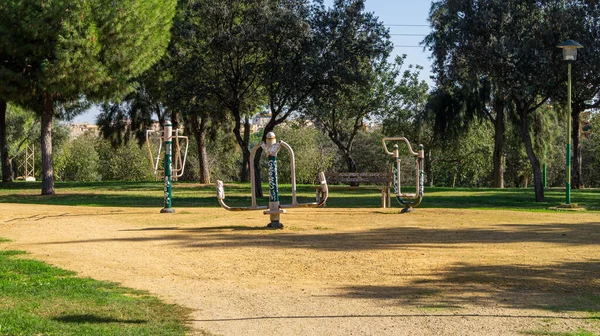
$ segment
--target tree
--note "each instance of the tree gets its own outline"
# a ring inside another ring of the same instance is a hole
[[[448,109],[444,113],[456,113],[437,117],[438,131],[449,126],[440,123],[457,123],[465,133],[471,121],[482,118],[488,119],[494,125],[493,180],[493,187],[504,188],[504,147],[506,126],[507,94],[506,89],[492,75],[488,68],[490,64],[490,54],[476,49],[490,46],[489,40],[495,41],[495,36],[505,28],[506,20],[501,14],[503,9],[474,0],[452,0],[448,1],[437,1],[432,6],[429,17],[433,31],[425,38],[424,43],[432,53],[438,87],[462,102],[462,109]],[[445,134],[446,139],[460,134]],[[469,20],[464,19],[468,14]]]
[[[0,100],[0,154],[2,174],[2,182],[13,182],[13,174],[10,159],[9,161],[8,146],[6,132],[6,120],[7,104],[6,100]]]
[[[105,139],[109,139],[115,148],[135,139],[140,146],[145,142],[146,130],[150,128],[154,122],[154,117],[156,117],[160,126],[164,128],[165,120],[169,118],[176,126],[177,120],[165,107],[166,91],[165,66],[161,60],[151,68],[133,80],[133,90],[124,96],[109,101],[105,101],[100,104],[100,113],[97,118],[97,123],[101,134]]]
[[[388,31],[373,14],[364,12],[364,0],[336,0],[332,8],[326,10],[322,1],[317,2],[313,20],[314,42],[317,46],[321,62],[315,69],[321,77],[323,83],[312,93],[309,105],[302,111],[305,117],[314,121],[316,125],[322,129],[336,145],[344,157],[349,172],[356,172],[356,165],[352,155],[352,146],[358,130],[362,128],[366,119],[378,113],[388,105],[388,88],[393,86],[399,69],[388,63],[387,58],[392,48]]]
[[[178,111],[183,118],[186,132],[192,134],[196,141],[196,145],[200,183],[209,184],[211,176],[207,143],[208,137],[214,138],[221,129],[230,124],[225,107],[211,88],[214,79],[214,75],[208,75],[212,68],[207,64],[208,60],[204,49],[198,47],[204,45],[210,37],[204,28],[203,6],[207,3],[181,3],[177,13],[172,31],[173,37],[166,56],[162,61],[170,73],[169,80],[165,83],[166,103],[171,111]]]
[[[103,181],[149,181],[154,179],[152,172],[147,168],[151,165],[146,150],[138,146],[133,142],[129,142],[115,149],[109,141],[100,140],[96,142],[96,152],[98,153],[99,163],[98,168],[99,178]]]
[[[85,97],[90,100],[121,96],[131,89],[129,80],[147,69],[161,57],[168,43],[170,27],[175,8],[175,0],[133,0],[116,4],[110,0],[33,2],[14,0],[6,0],[0,7],[0,15],[4,18],[0,24],[0,31],[3,37],[0,47],[0,55],[6,58],[0,63],[0,82],[25,81],[20,97],[26,105],[32,107],[41,117],[42,195],[54,194],[54,178],[52,158],[52,119],[57,115],[57,105],[74,103]]]
[[[202,80],[203,89],[218,101],[221,106],[230,112],[234,122],[233,132],[242,152],[242,165],[239,176],[242,181],[248,181],[250,152],[249,148],[250,132],[249,116],[257,111],[265,103],[260,83],[260,70],[265,57],[260,42],[260,37],[269,34],[266,30],[269,10],[267,0],[237,0],[233,1],[225,0],[212,1],[206,0],[198,0],[190,4],[188,15],[194,19],[188,21],[187,36],[196,42],[189,50],[189,57],[195,64],[194,68],[198,71],[195,75]]]
[[[263,129],[261,141],[266,141],[266,135],[304,107],[308,101],[311,94],[317,89],[321,82],[321,78],[315,70],[319,61],[319,56],[315,47],[313,35],[309,20],[311,12],[306,0],[274,0],[269,3],[269,9],[267,25],[267,32],[261,40],[261,47],[265,56],[260,71],[260,83],[267,100],[267,108],[270,115],[270,119]],[[257,196],[262,197],[260,161],[263,148],[259,148],[255,156],[254,164]]]
[[[586,126],[587,131],[583,141],[584,145],[583,147],[584,171],[587,174],[583,174],[584,181],[588,186],[595,187],[600,187],[600,177],[597,173],[600,169],[600,114],[596,112],[591,115],[589,123]]]
[[[2,164],[3,178],[3,182],[12,182],[14,177],[13,164],[13,159],[21,154],[25,149],[27,145],[37,139],[35,133],[39,134],[39,122],[36,121],[34,113],[13,104],[7,104],[4,127],[0,127],[0,132],[5,132],[4,136],[6,143],[3,156],[3,161],[6,157],[6,162]],[[2,121],[0,116],[0,122]]]
[[[555,0],[538,1],[534,0],[489,1],[469,0],[446,0],[433,3],[430,17],[444,23],[445,27],[452,27],[435,39],[444,41],[445,46],[455,44],[458,48],[442,48],[435,57],[439,59],[440,69],[450,62],[453,67],[452,71],[457,72],[462,67],[469,69],[469,84],[488,78],[494,86],[501,104],[513,106],[517,117],[519,135],[524,145],[533,172],[536,201],[544,201],[544,194],[540,161],[533,146],[530,122],[530,116],[552,96],[558,87],[560,79],[555,70],[558,66],[559,59],[556,54],[555,47],[564,26],[555,20],[553,13],[561,8],[561,1]],[[502,110],[494,108],[497,114]]]
[[[569,39],[574,39],[585,47],[579,50],[579,57],[572,67],[573,94],[572,101],[571,118],[572,122],[571,129],[573,147],[571,184],[572,188],[583,188],[582,164],[583,158],[581,141],[582,113],[586,110],[600,107],[600,101],[598,97],[600,93],[600,4],[594,1],[587,1],[572,0],[563,2],[562,7],[554,13],[554,21],[558,23],[563,27],[559,42]],[[560,87],[555,96],[556,100],[566,104],[566,89]],[[561,71],[565,83],[567,74],[564,64],[558,69],[565,69]]]
[[[314,127],[291,122],[288,122],[277,127],[275,131],[278,138],[282,139],[292,147],[295,155],[296,170],[295,173],[297,183],[303,183],[310,184],[314,183],[319,172],[328,171],[332,166],[335,158],[336,150],[333,146],[322,133]],[[281,181],[291,181],[291,171],[289,163],[289,155],[286,150],[282,150],[279,154],[278,160],[283,163],[279,167],[279,175]]]

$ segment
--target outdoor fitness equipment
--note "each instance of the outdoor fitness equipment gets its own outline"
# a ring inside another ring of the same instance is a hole
[[[277,142],[274,132],[269,132],[266,137],[266,142],[262,142],[253,148],[251,153],[250,162],[254,162],[254,158],[258,149],[261,148],[267,153],[268,161],[269,193],[269,206],[258,206],[255,193],[256,189],[256,181],[254,171],[254,165],[250,163],[251,191],[251,196],[252,202],[250,207],[231,207],[226,205],[224,201],[225,197],[223,182],[217,179],[216,185],[217,197],[220,204],[224,209],[231,211],[243,211],[267,209],[264,214],[270,214],[270,222],[266,227],[273,228],[283,228],[283,224],[280,221],[280,214],[285,212],[284,208],[309,207],[318,207],[324,205],[328,196],[328,190],[324,172],[319,173],[320,188],[317,197],[317,202],[311,203],[298,203],[296,195],[295,160],[294,153],[291,147],[283,141]],[[277,162],[277,154],[282,146],[288,151],[290,158],[291,180],[292,186],[292,204],[280,204],[279,200]]]
[[[391,155],[394,160],[392,168],[394,179],[394,192],[399,203],[405,207],[401,212],[404,213],[414,211],[413,207],[417,207],[421,203],[424,191],[424,172],[423,168],[424,148],[420,143],[418,152],[414,152],[411,147],[410,142],[404,137],[390,137],[388,138],[383,138],[382,143],[386,154]],[[415,194],[401,194],[401,176],[400,172],[401,164],[401,160],[399,156],[399,148],[398,144],[394,144],[392,152],[388,151],[386,141],[404,141],[408,148],[410,154],[416,157],[416,185]]]
[[[157,177],[161,174],[164,174],[164,208],[159,212],[164,213],[174,213],[175,211],[172,207],[172,177],[176,179],[182,176],[184,172],[185,165],[189,144],[188,136],[179,135],[179,130],[173,131],[171,121],[166,121],[164,131],[146,130],[146,141],[154,175]],[[151,135],[156,132],[160,135],[156,158],[152,156]],[[164,152],[163,169],[159,169],[160,155],[164,144]],[[185,148],[182,158],[181,147],[179,141],[180,139],[184,140]],[[174,168],[172,159],[173,149],[173,139],[175,139],[175,153]]]

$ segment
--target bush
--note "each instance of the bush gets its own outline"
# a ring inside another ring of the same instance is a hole
[[[66,144],[63,154],[65,157],[65,161],[60,176],[63,181],[95,181],[99,180],[99,156],[96,150],[95,146],[99,139],[94,135],[89,132],[80,136]]]
[[[292,124],[285,124],[276,128],[275,133],[278,140],[282,140],[290,145],[294,153],[295,161],[296,183],[314,183],[317,178],[318,173],[328,171],[332,166],[336,154],[336,150],[332,145],[329,139],[325,137],[322,133],[313,127],[306,126],[302,127]],[[278,170],[281,183],[287,183],[291,182],[291,171],[289,155],[286,149],[281,149],[278,156],[279,163]],[[266,160],[263,160],[264,166],[262,176],[267,176],[266,169]]]
[[[131,141],[126,144],[115,149],[111,145],[109,141],[103,139],[97,142],[96,150],[99,156],[99,174],[101,180],[140,181],[145,181],[154,180],[154,176],[152,170],[150,160],[148,156],[147,149],[138,145]]]

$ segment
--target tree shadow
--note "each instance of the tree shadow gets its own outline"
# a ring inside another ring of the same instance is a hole
[[[99,324],[109,323],[130,324],[141,324],[148,323],[148,320],[136,319],[121,319],[106,317],[90,314],[76,314],[72,315],[65,315],[53,318],[53,320],[60,322],[69,323],[86,324],[90,323]]]
[[[286,230],[269,232],[263,227],[242,226],[238,225],[185,228],[175,227],[150,227],[128,231],[152,231],[154,235],[56,242],[44,244],[73,244],[77,243],[165,241],[183,248],[195,250],[216,249],[263,248],[271,251],[279,249],[305,249],[317,251],[335,251],[420,250],[424,252],[429,249],[461,249],[470,244],[479,244],[491,247],[495,244],[530,243],[541,243],[557,246],[597,246],[600,242],[600,221],[574,224],[550,223],[541,225],[523,224],[502,224],[479,228],[451,229],[420,227],[403,227],[381,228],[356,232],[298,232]],[[342,297],[358,299],[380,299],[392,305],[410,305],[421,308],[442,309],[456,309],[469,305],[493,307],[540,309],[555,311],[600,311],[600,291],[597,278],[600,273],[600,259],[581,257],[583,261],[558,263],[549,265],[479,265],[471,263],[458,263],[444,269],[426,274],[414,274],[410,283],[396,286],[344,286]]]
[[[191,228],[167,227],[154,227],[138,229],[130,229],[118,230],[121,231],[129,232],[136,231],[174,231],[197,232],[214,232],[226,230],[237,231],[272,231],[274,230],[265,226],[261,227],[256,227],[237,225],[227,225],[225,226],[204,227],[196,228]]]
[[[600,292],[596,279],[600,269],[600,260],[591,260],[584,262],[567,262],[541,266],[529,265],[478,265],[459,263],[430,276],[414,280],[410,284],[403,286],[355,286],[345,287],[343,297],[389,300],[398,305],[410,305],[420,307],[462,307],[468,305],[478,305],[508,308],[540,309],[549,311],[594,312],[600,311]]]
[[[64,244],[120,241],[125,242],[148,241],[171,241],[185,248],[233,248],[252,247],[275,248],[298,248],[328,251],[352,251],[394,249],[419,249],[440,248],[457,249],[462,244],[547,243],[573,246],[600,245],[600,221],[574,224],[550,223],[541,225],[521,224],[503,224],[490,226],[486,228],[445,229],[422,227],[399,227],[381,228],[356,232],[341,232],[297,233],[293,231],[274,231],[263,226],[250,226],[236,225],[187,228],[171,227],[149,227],[130,231],[164,231],[169,233],[150,236],[98,239],[55,242],[48,244]],[[235,234],[230,231],[246,231],[250,232]],[[314,226],[327,226],[327,223],[318,223]]]

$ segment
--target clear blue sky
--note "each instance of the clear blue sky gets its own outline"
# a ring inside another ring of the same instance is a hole
[[[392,42],[394,43],[394,56],[397,55],[407,54],[406,64],[420,65],[424,67],[420,77],[423,80],[427,81],[431,87],[433,82],[430,79],[431,63],[428,58],[429,54],[423,51],[423,47],[419,44],[430,30],[427,19],[431,4],[431,0],[365,0],[366,10],[375,14],[390,30]],[[82,122],[95,123],[95,119],[98,112],[97,108],[92,108],[87,112],[75,118],[73,122]],[[331,5],[333,0],[325,0],[326,5]]]
[[[420,44],[423,39],[430,31],[429,23],[427,19],[431,4],[431,0],[365,0],[366,10],[373,13],[389,28],[392,42],[394,43],[394,55],[398,55],[407,54],[406,64],[420,65],[425,68],[421,73],[420,79],[427,81],[431,87],[433,82],[430,80],[431,70],[431,62],[428,58],[429,54],[425,52]]]

